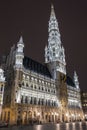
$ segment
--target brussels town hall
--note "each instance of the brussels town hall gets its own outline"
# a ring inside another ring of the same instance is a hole
[[[5,73],[5,83],[2,109],[1,116],[1,120],[6,121],[7,121],[11,124],[28,124],[31,122],[39,122],[44,123],[53,122],[57,122],[82,120],[83,118],[83,113],[81,104],[80,91],[78,77],[75,70],[74,73],[73,79],[67,75],[66,64],[64,48],[61,42],[61,38],[58,25],[53,5],[51,7],[51,12],[49,21],[48,32],[48,44],[45,48],[45,64],[42,64],[34,60],[27,56],[25,56],[23,51],[25,45],[22,36],[20,38],[18,44],[17,42],[17,47],[13,46],[11,48],[9,55],[7,55],[5,59],[5,63],[2,63],[1,65]]]

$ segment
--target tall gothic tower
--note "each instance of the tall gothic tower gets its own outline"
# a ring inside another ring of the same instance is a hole
[[[48,40],[48,46],[45,47],[45,62],[47,65],[50,71],[53,78],[56,79],[57,79],[57,72],[63,73],[65,76],[66,72],[66,63],[65,58],[64,47],[62,46],[60,33],[59,30],[58,24],[55,14],[53,5],[51,5],[51,13],[49,22],[48,33],[49,33]]]
[[[57,94],[58,100],[59,98],[60,106],[61,110],[59,111],[62,111],[61,116],[61,120],[64,120],[64,114],[67,110],[68,99],[67,94],[67,85],[65,81],[67,80],[65,80],[66,78],[66,66],[65,55],[64,48],[61,42],[61,38],[60,34],[57,20],[55,14],[53,5],[51,5],[51,13],[49,22],[48,33],[49,33],[48,40],[48,46],[45,47],[45,63],[46,63],[49,70],[51,74],[53,79],[55,79],[56,83]]]

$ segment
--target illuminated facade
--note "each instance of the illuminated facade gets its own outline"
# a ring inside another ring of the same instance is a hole
[[[84,117],[87,122],[87,91],[83,91],[82,90],[81,95],[82,106],[84,114],[85,117]]]
[[[4,90],[5,84],[5,80],[4,73],[3,69],[0,68],[0,117],[1,119],[1,115],[3,103]]]
[[[68,108],[69,116],[71,117],[69,117],[71,121],[74,120],[79,120],[81,118],[81,114],[83,114],[83,112],[81,112],[82,107],[81,104],[81,95],[79,86],[78,77],[75,71],[74,74],[74,79],[73,77],[74,81],[73,83],[70,77],[67,77],[67,89],[68,93],[67,91],[68,95]],[[72,83],[69,83],[70,82]]]
[[[12,47],[10,52],[6,59],[6,65],[5,69],[6,77],[6,84],[4,98],[4,103],[2,115],[2,120],[6,120],[11,124],[18,123],[27,124],[31,122],[31,121],[36,122],[50,122],[67,121],[78,120],[83,119],[83,115],[80,98],[80,91],[78,79],[76,72],[74,75],[74,80],[72,80],[68,75],[67,77],[66,66],[65,55],[64,48],[61,42],[60,34],[57,20],[55,15],[54,8],[55,7],[51,6],[51,13],[50,17],[48,30],[49,34],[48,41],[48,46],[45,47],[45,66],[40,63],[35,61],[28,57],[24,56],[24,51],[23,53],[24,45],[23,39],[21,36],[19,42],[17,43],[17,47],[16,49],[15,45]],[[76,113],[78,115],[75,117]]]

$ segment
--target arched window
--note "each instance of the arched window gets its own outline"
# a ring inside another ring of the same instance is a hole
[[[25,98],[25,102],[26,104],[28,100],[27,99],[27,95]]]
[[[40,87],[39,85],[39,89],[40,91]]]
[[[50,89],[48,89],[48,92],[50,92]]]
[[[43,100],[45,99],[41,99],[41,105],[44,105]]]
[[[42,92],[44,90],[42,86]]]
[[[32,90],[33,89],[33,85],[31,85]]]
[[[47,93],[47,88],[45,90]]]
[[[56,106],[56,102],[54,100],[54,106]]]
[[[36,96],[34,99],[34,104],[36,104]]]
[[[54,92],[55,94],[55,89]]]
[[[23,103],[23,96],[21,96],[21,103]]]
[[[52,102],[52,106],[54,106],[53,100]]]
[[[29,87],[28,83],[26,83],[26,86]]]
[[[23,80],[25,80],[25,75],[23,73]]]
[[[40,106],[40,100],[39,98],[38,103]]]
[[[24,82],[22,82],[22,86],[24,86]]]
[[[36,85],[34,87],[36,90]]]
[[[32,100],[33,100],[31,96],[30,103],[31,104],[32,104]]]
[[[48,105],[48,101],[46,99],[46,107]]]

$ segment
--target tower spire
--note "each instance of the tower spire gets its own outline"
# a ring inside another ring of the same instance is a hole
[[[21,35],[18,43],[19,44],[23,44],[24,46],[23,37]]]
[[[47,63],[54,62],[58,62],[59,66],[58,68],[57,66],[57,70],[58,70],[63,73],[66,74],[66,70],[65,65],[66,67],[65,56],[64,49],[61,44],[61,36],[59,31],[58,22],[56,18],[56,17],[53,4],[51,4],[51,11],[49,23],[48,30],[49,35],[48,33],[49,37],[48,35],[48,46],[45,50],[45,62]]]
[[[55,16],[55,13],[53,4],[51,4],[51,15],[49,16]]]

